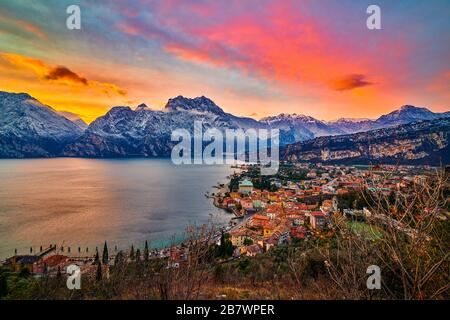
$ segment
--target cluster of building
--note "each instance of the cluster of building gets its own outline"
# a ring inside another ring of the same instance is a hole
[[[295,239],[308,239],[315,236],[323,236],[330,233],[326,230],[332,216],[338,212],[348,218],[353,219],[370,214],[367,210],[359,210],[347,208],[339,208],[338,198],[347,193],[365,188],[374,191],[380,191],[387,194],[415,183],[422,183],[427,180],[427,175],[411,175],[412,167],[383,167],[361,168],[342,166],[329,166],[302,164],[297,164],[297,169],[306,171],[306,179],[298,181],[291,181],[288,177],[283,179],[273,178],[271,182],[277,187],[277,191],[271,192],[254,188],[252,181],[243,174],[237,191],[224,194],[221,200],[221,207],[235,213],[240,221],[228,230],[232,244],[235,248],[235,256],[244,255],[252,256],[268,250],[272,247],[289,243]],[[386,176],[387,171],[395,173]]]
[[[20,255],[15,255],[7,259],[3,264],[3,266],[8,267],[11,271],[20,273],[25,272],[37,276],[47,275],[51,276],[55,276],[59,273],[65,275],[68,265],[78,265],[83,273],[89,272],[95,270],[95,268],[92,264],[92,259],[88,258],[81,259],[67,256],[57,252],[55,247],[49,247],[48,249],[42,250],[38,254]]]
[[[347,193],[363,189],[380,192],[388,196],[391,192],[411,187],[411,185],[426,183],[430,176],[431,169],[403,166],[366,167],[300,164],[296,164],[290,171],[271,178],[271,183],[276,191],[258,190],[254,185],[247,171],[235,175],[241,179],[236,191],[224,190],[215,195],[215,204],[235,214],[235,219],[226,229],[234,249],[233,257],[238,257],[244,255],[253,256],[269,250],[273,247],[287,244],[297,239],[307,240],[313,237],[325,237],[330,235],[328,227],[331,218],[336,212],[352,220],[361,220],[372,214],[366,209],[358,210],[339,205],[339,200]],[[3,263],[15,272],[26,271],[35,275],[64,273],[69,265],[74,264],[79,265],[82,273],[95,272],[92,256],[75,258],[69,254],[65,255],[51,246],[34,255],[15,255]],[[152,251],[149,258],[168,258],[170,267],[178,267],[180,263],[189,261],[189,250],[182,245]],[[304,172],[304,179],[291,180],[291,176],[297,176],[298,172]],[[220,239],[219,233],[215,238]],[[399,229],[404,228],[399,224]],[[405,230],[410,233],[414,231]]]

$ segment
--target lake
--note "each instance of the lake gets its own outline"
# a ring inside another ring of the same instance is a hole
[[[78,253],[78,247],[82,248],[82,254],[88,246],[90,254],[94,252],[96,246],[102,247],[104,240],[108,242],[110,250],[116,246],[120,249],[128,249],[133,243],[135,247],[142,247],[146,239],[152,247],[162,247],[182,238],[185,228],[190,225],[206,223],[211,219],[218,223],[227,223],[233,216],[213,206],[212,200],[205,197],[206,192],[215,192],[214,185],[228,181],[226,177],[234,171],[228,166],[175,165],[168,159],[131,159],[109,160],[70,158],[49,159],[0,160],[0,260],[13,255],[16,247],[19,254],[28,254],[32,246],[36,252],[40,246],[47,247],[52,244],[71,248],[71,254]]]

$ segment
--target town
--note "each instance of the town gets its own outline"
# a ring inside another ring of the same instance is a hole
[[[216,192],[205,194],[214,201],[214,205],[228,212],[231,218],[228,225],[217,228],[207,240],[208,245],[223,251],[213,257],[216,263],[226,263],[244,257],[252,257],[269,252],[272,248],[315,239],[326,239],[334,236],[330,221],[337,217],[345,220],[350,229],[369,237],[379,237],[382,231],[370,224],[367,219],[377,218],[385,224],[388,218],[395,222],[395,228],[413,237],[415,231],[392,219],[385,216],[377,216],[368,208],[370,193],[381,193],[388,199],[403,191],[407,192],[415,186],[426,183],[436,172],[436,168],[425,166],[420,167],[406,166],[354,166],[299,163],[291,164],[281,164],[278,174],[271,176],[260,175],[260,168],[255,165],[234,166],[235,172],[229,176],[229,183],[216,185]],[[81,271],[81,275],[99,279],[109,276],[109,269],[122,260],[136,263],[153,260],[165,261],[166,268],[178,268],[192,260],[190,246],[185,242],[161,249],[151,249],[146,241],[142,248],[132,246],[127,252],[119,251],[116,246],[109,252],[106,241],[101,252],[97,247],[94,253],[80,247],[71,251],[70,247],[51,245],[46,248],[40,247],[38,252],[33,253],[33,247],[27,255],[16,254],[2,263],[0,267],[9,269],[19,277],[33,276],[38,277],[46,276],[63,277],[70,265],[77,265]]]
[[[330,235],[329,225],[331,217],[339,215],[346,219],[351,227],[356,230],[369,231],[376,235],[377,231],[365,223],[367,217],[372,215],[367,206],[368,199],[363,199],[361,192],[379,192],[388,197],[415,184],[425,183],[435,171],[430,167],[396,166],[341,166],[314,164],[294,164],[281,166],[279,174],[274,177],[259,176],[257,168],[253,166],[242,166],[243,172],[232,176],[230,186],[221,186],[220,191],[214,194],[215,204],[237,216],[225,230],[234,248],[233,256],[237,257],[241,255],[254,256],[260,253],[269,251],[271,247],[287,244],[300,239],[307,240],[314,237],[324,238]]]

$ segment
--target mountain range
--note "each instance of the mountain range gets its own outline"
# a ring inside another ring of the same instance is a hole
[[[450,160],[449,136],[450,128],[450,117],[431,120],[425,120],[397,126],[345,135],[321,137],[302,142],[298,142],[284,147],[280,152],[281,159],[296,162],[302,161],[307,162],[339,163],[348,164],[410,164],[433,165],[448,164]]]
[[[25,93],[15,94],[0,92],[0,157],[5,158],[48,157],[60,154],[65,146],[79,137],[83,134],[83,129],[50,107],[42,104],[37,100]]]
[[[179,96],[169,100],[163,110],[153,110],[144,104],[140,105],[133,109],[128,106],[114,107],[105,114],[88,125],[73,113],[56,111],[25,93],[14,93],[0,92],[0,158],[48,157],[61,156],[86,157],[168,157],[174,144],[169,140],[173,130],[183,128],[192,132],[194,121],[202,121],[205,129],[213,127],[223,130],[228,129],[269,128],[280,129],[280,142],[282,146],[293,145],[285,155],[291,157],[290,151],[297,150],[299,143],[306,141],[327,141],[334,143],[334,137],[347,137],[360,132],[383,129],[425,120],[436,120],[450,117],[450,112],[442,113],[434,113],[427,109],[407,105],[375,120],[365,119],[341,119],[334,121],[321,121],[309,116],[293,114],[282,114],[257,120],[250,118],[237,116],[227,113],[212,101],[204,96],[192,99]],[[388,131],[395,136],[396,130]]]

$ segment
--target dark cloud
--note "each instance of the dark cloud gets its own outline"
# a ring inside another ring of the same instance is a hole
[[[335,90],[340,91],[344,91],[351,90],[357,88],[373,85],[374,84],[366,79],[366,75],[360,74],[350,74],[341,78],[333,80],[331,83],[331,87]]]
[[[88,80],[85,78],[81,77],[69,69],[63,66],[59,66],[50,70],[48,74],[45,77],[45,79],[50,80],[58,80],[63,79],[68,80],[85,85],[88,85]]]

